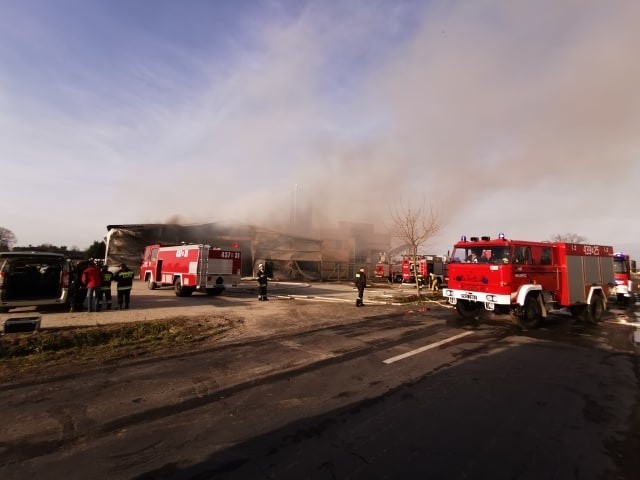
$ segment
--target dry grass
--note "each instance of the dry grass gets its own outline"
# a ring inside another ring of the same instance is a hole
[[[146,322],[115,324],[92,327],[61,328],[41,331],[37,333],[21,333],[0,335],[0,376],[5,377],[37,370],[48,369],[52,367],[103,363],[123,358],[130,358],[191,345],[195,343],[220,339],[229,331],[238,326],[238,322],[217,316],[209,316],[196,319],[185,317]]]

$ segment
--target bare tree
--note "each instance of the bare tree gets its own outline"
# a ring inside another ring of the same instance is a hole
[[[15,234],[10,230],[4,227],[0,227],[0,251],[5,250],[10,250],[15,244],[17,240]]]
[[[439,214],[434,209],[432,205],[427,205],[425,200],[420,207],[413,206],[409,200],[406,204],[400,204],[396,203],[391,213],[391,220],[392,224],[391,231],[392,236],[397,239],[403,244],[408,245],[410,255],[412,259],[414,268],[413,274],[415,279],[418,294],[418,298],[421,298],[420,291],[420,281],[417,270],[417,261],[418,251],[421,246],[427,244],[429,240],[438,235],[442,226],[441,220]]]
[[[556,234],[551,237],[551,240],[555,242],[579,243],[583,243],[587,242],[587,238],[577,234],[573,233],[566,233],[564,234]]]

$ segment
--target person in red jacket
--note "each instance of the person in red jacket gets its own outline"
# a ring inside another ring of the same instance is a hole
[[[100,270],[93,260],[86,269],[82,273],[81,279],[82,283],[87,289],[87,298],[88,312],[92,312],[95,311],[95,303],[97,291],[101,288],[102,280],[102,276]]]

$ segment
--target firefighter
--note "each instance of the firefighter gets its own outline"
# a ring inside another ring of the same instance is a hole
[[[259,264],[258,268],[257,279],[258,284],[259,288],[259,301],[268,301],[267,293],[268,277],[263,264]]]
[[[81,274],[81,281],[87,291],[87,311],[91,312],[95,311],[95,304],[98,293],[101,287],[101,273],[95,261],[91,261]]]
[[[430,289],[433,291],[438,291],[438,286],[439,282],[438,279],[434,273],[430,273],[429,275],[430,281]]]
[[[112,298],[111,285],[113,278],[113,273],[109,269],[107,265],[102,265],[101,272],[101,287],[99,291],[97,296],[96,311],[100,311],[102,307],[102,298],[104,297],[106,301],[106,309],[110,310],[112,306]]]
[[[126,264],[122,263],[120,266],[120,270],[114,275],[113,279],[116,283],[117,293],[118,310],[127,309],[129,308],[130,300],[130,295],[133,283],[134,272],[128,268]]]
[[[361,267],[355,276],[355,284],[358,291],[358,297],[356,300],[356,306],[359,307],[364,305],[363,301],[364,291],[366,284],[366,277],[365,268]]]

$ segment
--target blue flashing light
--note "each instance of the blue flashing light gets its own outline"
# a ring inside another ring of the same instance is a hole
[[[468,241],[467,240],[467,239],[466,235],[462,235],[461,237],[461,241],[464,242]]]
[[[502,240],[506,239],[505,238],[505,234],[501,232],[500,234],[499,232],[498,238]]]

